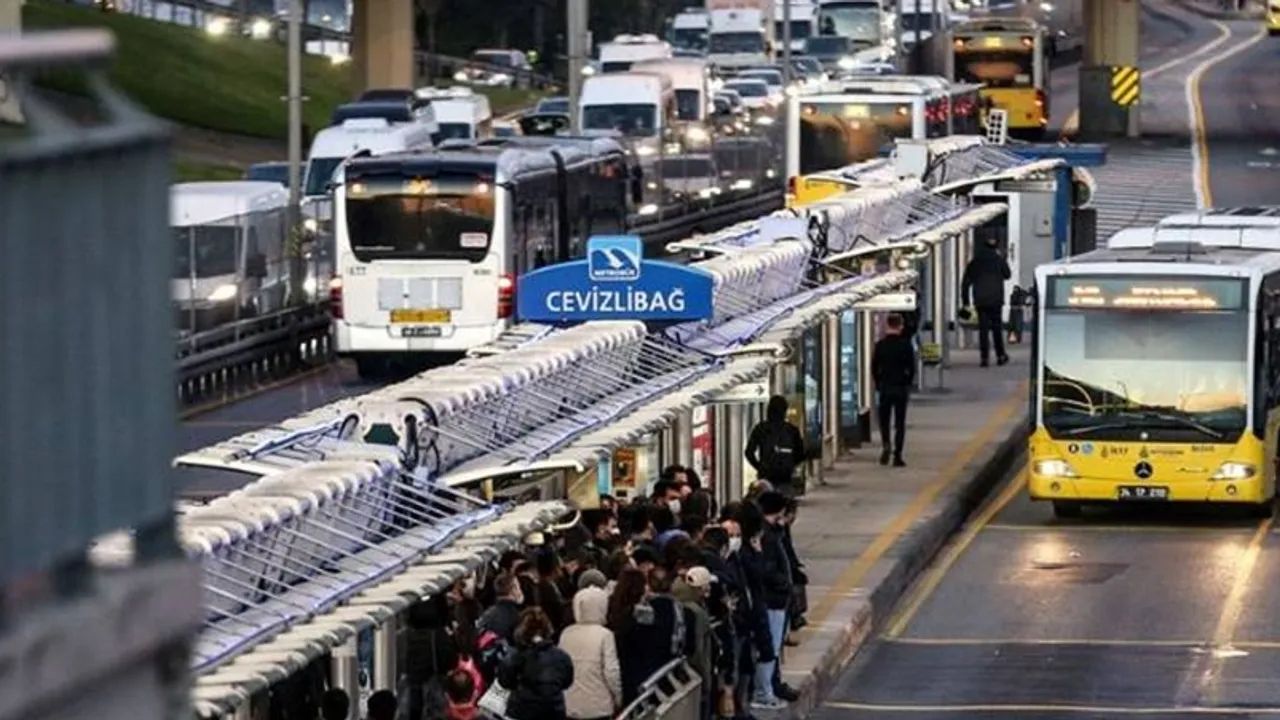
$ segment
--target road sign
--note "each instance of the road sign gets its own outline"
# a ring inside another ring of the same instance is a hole
[[[713,404],[767,402],[770,396],[769,386],[767,382],[746,382],[730,388],[712,400]]]
[[[1112,66],[1111,71],[1111,97],[1113,102],[1122,107],[1128,107],[1138,102],[1141,93],[1140,70],[1134,66]]]
[[[863,310],[889,312],[908,312],[916,310],[916,301],[917,297],[915,292],[899,292],[897,293],[882,293],[853,305],[853,310]]]

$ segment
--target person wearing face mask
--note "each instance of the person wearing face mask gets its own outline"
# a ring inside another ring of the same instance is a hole
[[[787,629],[787,616],[793,593],[793,571],[785,546],[782,517],[786,510],[787,498],[778,492],[766,492],[759,497],[758,505],[764,520],[763,531],[759,537],[759,548],[761,552],[763,596],[773,657],[771,661],[758,663],[755,681],[756,698],[753,704],[761,708],[777,709],[785,701],[796,700],[795,692],[783,684],[777,684],[777,666]]]
[[[672,515],[678,518],[680,513],[683,493],[675,480],[660,479],[655,485],[651,496],[654,504],[659,507],[664,507],[671,511]]]
[[[963,306],[972,306],[977,311],[981,367],[988,366],[990,348],[993,343],[998,366],[1006,364],[1010,359],[1005,351],[1002,325],[1003,307],[1005,299],[1004,284],[1011,276],[1009,265],[999,250],[999,238],[989,234],[974,250],[974,255],[965,268],[962,279],[961,298]]]

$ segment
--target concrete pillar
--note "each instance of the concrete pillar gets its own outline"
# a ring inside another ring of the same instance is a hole
[[[351,54],[357,92],[373,87],[414,87],[415,79],[414,48],[414,0],[355,0],[353,8]]]
[[[0,72],[0,122],[18,123],[22,122],[22,117],[17,100],[14,86],[4,72]],[[21,2],[6,1],[0,1],[0,35],[11,33],[21,32]]]
[[[1080,133],[1085,138],[1098,138],[1120,135],[1136,136],[1138,132],[1138,113],[1136,105],[1127,110],[1116,106],[1111,99],[1111,68],[1115,66],[1138,66],[1140,33],[1140,0],[1084,0],[1085,35],[1079,85]]]

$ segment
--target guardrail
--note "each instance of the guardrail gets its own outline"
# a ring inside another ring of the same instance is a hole
[[[231,323],[197,333],[180,336],[176,341],[177,395],[182,406],[193,406],[236,395],[240,392],[327,362],[331,357],[329,304],[325,301]],[[750,195],[724,198],[707,207],[690,210],[686,205],[669,205],[649,215],[632,217],[631,225],[649,247],[664,247],[667,243],[757,217],[780,207],[783,201],[782,187],[768,187]]]
[[[179,337],[176,344],[177,390],[180,404],[189,406],[232,395],[241,390],[327,362],[330,352],[328,302],[320,302],[228,324],[210,330]]]
[[[617,720],[698,720],[701,716],[701,697],[702,679],[684,658],[672,661],[656,671],[641,684],[639,696],[617,716]]]
[[[417,83],[427,85],[435,84],[439,79],[451,83],[473,84],[469,81],[455,81],[455,75],[459,70],[468,69],[478,70],[491,74],[502,74],[511,78],[511,82],[502,84],[522,88],[546,89],[564,84],[553,76],[528,69],[521,69],[508,66],[487,64],[472,59],[422,51],[418,51],[414,53]]]

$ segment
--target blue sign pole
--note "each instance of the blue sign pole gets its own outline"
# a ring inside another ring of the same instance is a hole
[[[589,239],[586,259],[559,264],[539,269],[520,277],[517,282],[517,315],[520,320],[560,325],[603,320],[634,320],[648,322],[683,322],[709,319],[713,313],[714,278],[704,271],[667,262],[642,259],[642,240],[637,236],[597,236]]]

